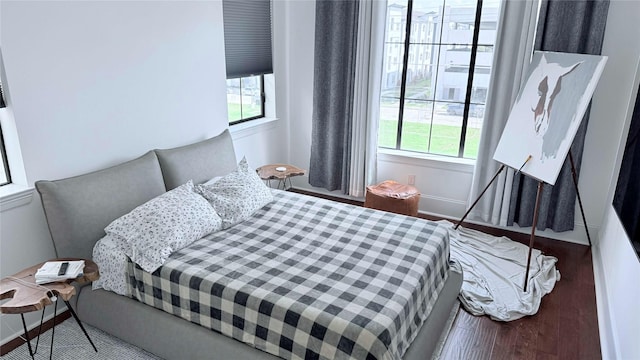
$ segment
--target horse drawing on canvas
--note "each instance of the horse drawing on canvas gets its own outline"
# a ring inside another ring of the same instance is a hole
[[[562,78],[571,72],[579,66],[581,62],[575,64],[571,66],[564,67],[556,63],[548,63],[544,54],[541,59],[541,63],[538,68],[540,72],[539,76],[541,79],[538,84],[537,89],[537,105],[530,107],[534,117],[534,130],[537,136],[543,137],[550,126],[552,108],[555,100],[562,88]]]

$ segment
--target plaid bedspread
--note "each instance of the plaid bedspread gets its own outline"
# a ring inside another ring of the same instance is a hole
[[[449,241],[446,229],[433,222],[329,201],[294,193],[277,191],[275,201],[257,212],[249,219],[226,230],[214,233],[173,254],[166,263],[151,275],[132,264],[128,271],[132,287],[132,296],[142,302],[206,327],[285,359],[401,359],[435,302],[448,274]]]

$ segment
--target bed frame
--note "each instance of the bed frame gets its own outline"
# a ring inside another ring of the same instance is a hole
[[[226,130],[218,136],[201,142],[173,149],[153,150],[134,160],[102,170],[70,178],[53,181],[39,181],[35,184],[40,195],[57,256],[66,257],[91,258],[94,244],[104,236],[104,228],[112,221],[151,199],[192,179],[197,184],[218,176],[223,176],[236,168],[236,159],[230,134]],[[244,359],[249,360],[278,359],[272,355],[178,317],[126,297],[104,290],[92,290],[90,285],[78,288],[78,294],[72,304],[82,321],[165,359]],[[450,270],[447,281],[432,310],[404,357],[407,360],[425,359],[433,353],[461,287],[463,274]]]

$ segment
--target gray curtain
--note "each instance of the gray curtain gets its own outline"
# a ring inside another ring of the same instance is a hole
[[[493,157],[510,113],[526,74],[526,69],[530,61],[533,50],[539,1],[503,1],[500,6],[500,15],[495,47],[493,53],[493,62],[489,90],[486,101],[485,120],[482,130],[469,199],[470,205],[478,198],[478,202],[470,214],[470,218],[477,218],[495,225],[506,226],[513,179],[515,170],[508,168],[500,174],[494,183],[483,196],[479,197],[500,167]]]
[[[325,188],[329,190],[341,190],[346,193],[348,189],[350,168],[351,137],[356,55],[356,44],[358,24],[358,0],[318,0],[316,4],[314,89],[313,106],[311,150],[309,172],[309,182],[312,186]]]
[[[538,50],[599,55],[601,52],[609,4],[609,0],[590,1],[586,0],[543,0],[541,4],[535,47]],[[576,193],[572,178],[570,160],[566,159],[554,186],[544,184],[541,201],[537,229],[542,230],[549,228],[557,232],[573,230],[574,226]],[[519,175],[514,177],[507,225],[517,224],[524,227],[532,226],[537,190],[537,181],[523,175]],[[577,174],[579,174],[590,110],[589,106],[577,132],[570,150],[573,156]]]

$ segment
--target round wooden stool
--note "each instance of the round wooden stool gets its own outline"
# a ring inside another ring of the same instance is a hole
[[[375,185],[368,186],[366,190],[365,202],[364,207],[371,208],[401,214],[412,216],[417,216],[420,194],[416,187],[409,185],[405,185],[391,180],[387,180]]]

